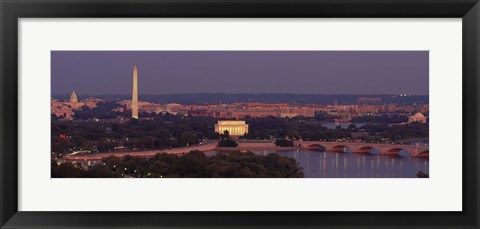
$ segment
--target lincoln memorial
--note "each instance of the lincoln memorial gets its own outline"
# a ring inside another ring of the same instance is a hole
[[[226,129],[228,131],[230,136],[241,136],[247,133],[248,133],[248,124],[245,123],[245,121],[218,121],[218,122],[215,126],[215,132],[220,133],[218,134],[223,134]]]

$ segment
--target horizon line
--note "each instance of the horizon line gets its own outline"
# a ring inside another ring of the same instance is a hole
[[[332,96],[339,95],[355,95],[376,96],[390,96],[397,95],[420,96],[429,96],[429,94],[414,94],[402,93],[390,94],[384,93],[386,94],[380,93],[376,94],[356,93],[334,93],[336,94],[327,93],[323,94],[309,93],[300,94],[296,93],[237,93],[215,92],[199,92],[197,93],[178,93],[156,94],[152,94],[148,93],[140,94],[139,92],[139,95],[151,95],[155,96],[162,95],[184,95],[207,94],[216,94],[239,95],[271,95],[275,94],[282,95],[321,95],[319,96],[326,95]],[[97,96],[110,96],[117,95],[115,96],[131,95],[131,93],[119,93],[117,94],[84,94],[82,95]],[[51,94],[52,96],[65,95],[71,95],[71,91],[70,93],[56,94]],[[79,94],[75,91],[77,95],[81,95],[83,94]]]

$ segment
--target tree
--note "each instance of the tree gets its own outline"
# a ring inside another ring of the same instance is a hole
[[[97,150],[100,152],[105,152],[114,150],[116,146],[116,143],[109,139],[105,138],[102,138],[98,140],[96,144],[97,144]]]
[[[281,147],[293,147],[294,145],[293,141],[292,140],[284,139],[276,139],[275,141],[275,145]]]
[[[197,138],[196,134],[190,131],[183,131],[181,135],[179,141],[179,142],[182,146],[189,145],[198,144],[199,142],[198,138]]]
[[[291,137],[295,139],[300,139],[301,138],[300,134],[296,129],[294,132],[293,130],[290,134],[290,138]]]
[[[356,125],[354,124],[349,124],[347,128],[348,131],[356,131],[357,129]]]
[[[57,178],[81,178],[82,176],[82,171],[81,169],[76,167],[71,163],[61,163],[57,168],[53,167],[51,168],[55,170],[53,171],[52,172],[52,177]]]
[[[228,130],[224,130],[223,134],[220,136],[224,139],[229,139],[230,138],[229,131]]]
[[[114,177],[114,173],[107,167],[103,165],[97,164],[99,165],[94,165],[94,166],[88,169],[87,174],[86,176],[89,178],[112,178]]]
[[[230,139],[223,139],[218,142],[218,146],[221,147],[237,147],[238,145],[239,144],[235,141]]]
[[[53,159],[51,159],[51,176],[52,178],[57,176],[58,165],[56,161]]]
[[[88,140],[84,141],[83,141],[80,146],[82,150],[86,150],[91,151],[95,150],[96,148],[94,143]]]
[[[423,172],[424,171],[420,171],[416,174],[417,178],[429,178],[429,175]]]
[[[51,114],[51,121],[53,122],[58,121],[58,117],[54,114]]]
[[[276,177],[281,178],[300,177],[304,176],[303,170],[299,164],[292,158],[281,156],[277,154],[270,154],[266,156],[256,154],[249,152],[220,152],[212,156],[206,156],[202,151],[191,151],[183,155],[165,154],[166,153],[158,154],[150,158],[146,158],[126,155],[122,158],[112,156],[103,160],[104,164],[98,164],[89,168],[84,170],[78,165],[76,166],[70,163],[64,163],[59,166],[52,159],[52,177],[78,177],[95,178],[100,177],[104,178],[117,177],[141,177],[150,178],[173,177],[207,177],[230,178],[265,177],[263,178]]]

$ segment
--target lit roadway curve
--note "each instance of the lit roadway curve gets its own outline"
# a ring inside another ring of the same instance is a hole
[[[214,150],[217,146],[217,141],[214,141],[205,143],[191,146],[177,148],[169,149],[156,150],[142,151],[119,151],[102,153],[75,155],[70,156],[68,155],[63,158],[66,160],[82,161],[97,160],[102,160],[102,159],[110,156],[123,157],[127,155],[135,156],[148,157],[152,157],[157,154],[160,153],[177,154],[181,154],[186,153],[193,150],[205,151],[209,151]]]

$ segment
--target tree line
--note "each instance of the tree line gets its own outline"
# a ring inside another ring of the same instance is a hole
[[[303,169],[295,159],[283,156],[273,153],[266,156],[260,155],[256,155],[250,152],[220,152],[212,156],[208,156],[200,151],[191,151],[188,153],[180,155],[161,153],[149,158],[138,157],[128,155],[122,158],[112,156],[104,159],[101,163],[84,169],[80,164],[64,163],[58,165],[56,161],[52,159],[51,174],[52,178],[165,178],[300,178],[304,177]]]
[[[208,117],[188,117],[179,115],[161,114],[150,120],[109,121],[103,120],[98,121],[92,120],[52,121],[51,127],[52,151],[55,155],[70,153],[74,151],[105,152],[123,149],[136,151],[141,150],[166,149],[187,146],[197,144],[205,139],[228,139],[230,136],[222,136],[214,131],[214,126],[219,119]],[[272,117],[258,118],[247,117],[243,119],[249,124],[249,132],[240,138],[251,139],[294,139],[330,141],[345,140],[384,141],[381,139],[388,139],[399,141],[410,138],[428,137],[428,124],[414,123],[403,125],[395,125],[390,127],[385,124],[369,124],[358,128],[353,124],[346,128],[337,127],[336,129],[330,129],[318,123],[314,123],[303,120]],[[235,145],[230,141],[222,141],[220,145],[231,146]],[[362,135],[354,134],[358,132],[368,133]]]

